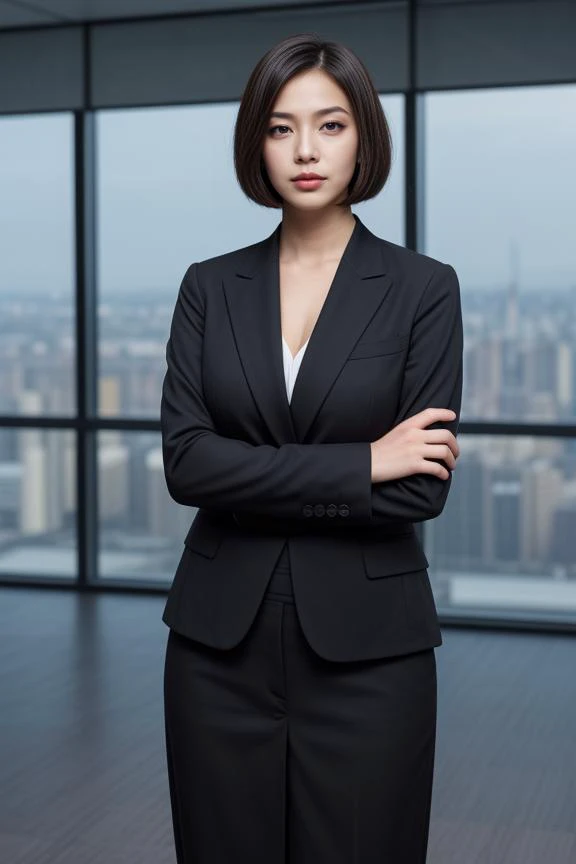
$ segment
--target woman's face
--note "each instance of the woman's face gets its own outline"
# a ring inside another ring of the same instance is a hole
[[[314,69],[298,74],[284,85],[272,109],[263,147],[263,158],[271,183],[282,198],[285,206],[291,206],[297,209],[318,210],[337,203],[346,197],[348,187],[356,166],[358,143],[358,131],[349,101],[340,86],[322,70]],[[294,180],[302,173],[314,173],[324,178],[320,182],[299,184]]]

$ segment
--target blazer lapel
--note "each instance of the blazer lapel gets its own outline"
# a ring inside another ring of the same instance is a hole
[[[224,288],[229,315],[241,364],[255,402],[277,445],[297,441],[287,398],[283,367],[278,261],[280,223],[269,237],[250,248],[234,273],[224,279]]]
[[[256,403],[276,443],[304,442],[324,400],[352,349],[391,287],[392,281],[385,271],[380,239],[373,235],[355,214],[356,225],[346,247],[304,354],[294,386],[291,402],[287,398],[283,367],[279,275],[279,246],[281,223],[269,237],[252,247],[234,274],[224,279],[224,289],[235,339],[245,375]]]

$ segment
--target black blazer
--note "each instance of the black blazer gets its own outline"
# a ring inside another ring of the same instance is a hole
[[[279,283],[279,240],[281,223],[266,240],[189,266],[179,290],[166,351],[167,370],[162,389],[161,420],[164,467],[168,491],[177,502],[198,507],[164,609],[163,620],[171,629],[215,648],[228,649],[238,644],[252,624],[274,566],[288,538],[294,592],[301,626],[312,648],[325,659],[340,661],[367,659],[408,653],[443,644],[425,557],[412,523],[437,517],[445,505],[451,482],[425,473],[372,485],[370,444],[404,419],[429,406],[453,408],[458,419],[442,425],[457,432],[462,390],[462,321],[458,278],[453,267],[375,236],[355,214],[355,226],[310,339],[288,403],[283,372]]]

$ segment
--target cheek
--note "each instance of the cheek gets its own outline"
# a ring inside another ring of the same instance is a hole
[[[342,146],[338,150],[336,157],[339,168],[342,173],[347,175],[353,173],[355,167],[357,155],[357,146],[355,138],[352,138],[342,143]]]
[[[357,157],[358,147],[358,140],[357,136],[351,137],[348,142],[347,153],[350,163],[355,167]]]
[[[354,126],[347,129],[348,134],[346,137],[346,147],[351,157],[355,157],[357,150],[359,142],[358,129]]]
[[[273,177],[277,173],[281,160],[278,151],[274,148],[264,146],[262,153],[265,166],[270,177]]]

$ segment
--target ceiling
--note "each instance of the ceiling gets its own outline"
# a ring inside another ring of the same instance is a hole
[[[262,7],[271,8],[275,7],[337,5],[345,0],[0,0],[0,29],[27,27],[49,26],[97,21],[105,21],[191,13],[257,9]],[[470,2],[494,2],[494,0],[417,0],[419,5],[448,4]],[[380,2],[399,2],[399,0],[380,0]],[[511,0],[511,2],[530,2],[530,0]],[[346,0],[347,5],[356,0]]]
[[[307,5],[305,0],[0,0],[0,28],[45,26],[96,21],[161,16],[199,12],[215,12],[221,10],[248,10],[263,7],[287,7],[295,5]],[[314,5],[327,4],[335,5],[333,0],[314,0]]]

